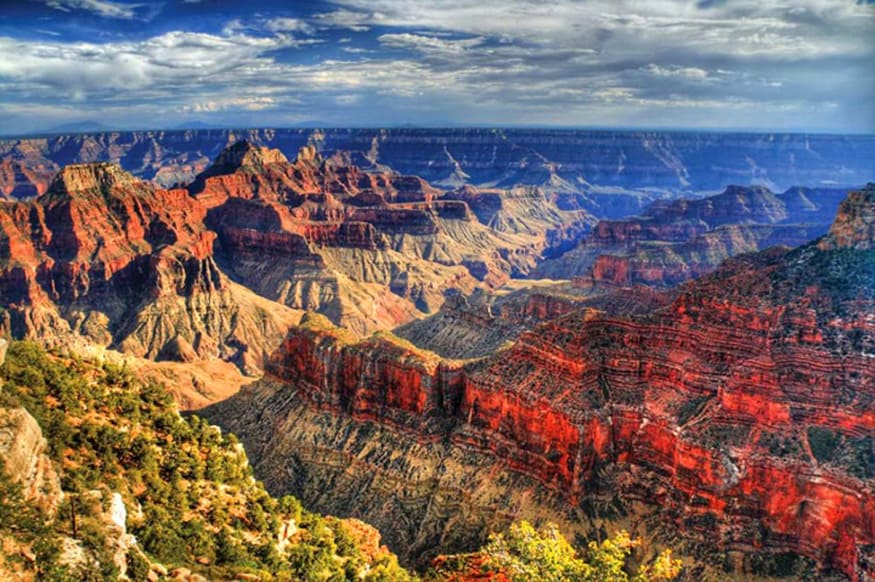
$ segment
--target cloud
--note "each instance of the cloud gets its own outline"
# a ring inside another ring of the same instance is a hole
[[[109,0],[45,0],[45,3],[50,7],[67,12],[74,10],[82,10],[91,12],[106,18],[129,19],[136,19],[138,10],[147,6],[146,4],[126,4],[118,2],[113,2]]]
[[[703,81],[709,78],[708,72],[703,69],[696,67],[690,67],[670,66],[666,67],[651,63],[645,69],[653,75],[660,77],[679,77],[692,80],[699,80]]]
[[[315,20],[320,24],[327,27],[333,27],[346,29],[358,32],[368,31],[370,28],[369,24],[377,24],[381,17],[380,13],[370,13],[346,10],[337,10],[329,13],[323,13],[316,15]]]
[[[398,34],[384,34],[378,37],[378,41],[386,47],[411,49],[426,53],[460,54],[469,48],[477,46],[483,42],[483,38],[477,37],[458,40],[450,40],[434,36],[406,33]]]
[[[304,20],[296,18],[278,17],[265,21],[264,26],[265,29],[272,32],[300,32],[306,34],[312,34],[314,31],[314,27]]]
[[[209,82],[233,81],[233,75],[248,75],[270,65],[272,61],[260,57],[261,53],[297,45],[295,40],[285,36],[258,37],[239,34],[220,36],[201,33],[173,31],[139,42],[93,43],[77,43],[26,41],[0,37],[0,53],[15,54],[17,58],[0,60],[0,88],[11,92],[28,93],[49,90],[65,95],[89,94],[100,96],[129,94],[135,91],[171,89],[179,91]]]
[[[303,35],[310,35],[315,32],[315,28],[305,20],[296,18],[282,17],[277,17],[268,19],[262,18],[250,19],[246,20],[239,18],[232,19],[225,24],[222,29],[222,34],[226,36],[243,33],[251,34],[266,33],[280,33],[284,34],[293,33],[299,33]]]
[[[27,102],[56,108],[64,116],[71,110],[121,112],[125,103],[132,115],[156,117],[190,115],[259,120],[272,126],[293,119],[325,119],[340,124],[377,124],[388,121],[490,123],[695,125],[734,124],[749,126],[838,128],[875,131],[871,103],[875,98],[875,85],[870,81],[875,55],[870,33],[875,7],[842,0],[732,0],[696,2],[692,0],[589,0],[585,5],[575,0],[477,0],[333,0],[337,10],[311,15],[259,9],[259,0],[253,0],[252,16],[226,21],[219,32],[165,31],[178,23],[166,22],[160,32],[136,41],[74,42],[61,39],[0,38],[0,53],[18,57],[0,60],[0,108],[8,113]]]
[[[211,113],[229,110],[259,111],[274,108],[279,104],[277,99],[267,96],[255,96],[247,98],[237,97],[201,102],[197,102],[180,106],[177,110],[185,113]]]
[[[475,2],[460,0],[337,0],[344,8],[332,13],[334,22],[353,22],[361,26],[376,25],[452,31],[477,36],[503,37],[537,43],[610,48],[619,52],[644,52],[650,49],[661,51],[690,47],[702,54],[774,55],[799,57],[868,52],[873,48],[866,40],[871,32],[873,7],[844,0],[801,0],[794,2],[762,2],[758,0],[738,0],[697,4],[683,0],[656,0],[645,2],[626,0],[591,0],[584,6],[575,0],[557,0],[542,3],[529,0],[482,0]]]

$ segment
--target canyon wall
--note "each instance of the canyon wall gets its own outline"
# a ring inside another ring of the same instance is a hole
[[[873,257],[866,229],[875,200],[874,185],[843,202],[830,235],[792,251],[775,249],[730,260],[714,273],[680,288],[671,303],[644,315],[622,316],[587,309],[556,316],[487,357],[465,362],[446,360],[390,336],[357,343],[318,321],[291,332],[269,365],[267,379],[208,411],[212,418],[240,434],[269,488],[293,492],[321,510],[350,512],[376,523],[408,561],[423,557],[426,548],[459,549],[510,517],[555,517],[569,532],[604,532],[623,525],[671,543],[699,559],[702,577],[722,570],[798,576],[809,567],[863,581],[872,575],[875,541],[875,417],[872,412],[875,390],[871,359],[875,350]],[[338,499],[330,484],[344,483]]]
[[[241,141],[222,151],[186,188],[162,189],[104,161],[69,165],[54,178],[42,195],[27,201],[0,201],[0,325],[17,337],[38,337],[48,342],[91,343],[151,359],[187,362],[217,359],[233,362],[245,373],[258,373],[268,355],[305,310],[317,311],[360,335],[390,329],[438,310],[449,293],[498,288],[512,276],[526,275],[545,252],[576,242],[594,221],[581,209],[560,210],[544,191],[533,189],[522,195],[495,191],[499,207],[519,215],[499,227],[483,223],[463,199],[446,198],[422,179],[385,170],[362,171],[347,153],[324,158],[311,145],[302,148],[292,162],[280,152]],[[526,209],[528,200],[539,202]]]
[[[575,278],[581,288],[629,286],[638,284],[661,288],[670,287],[713,271],[727,258],[776,246],[796,247],[825,234],[828,230],[846,190],[835,188],[810,188],[794,187],[777,194],[761,186],[749,187],[731,186],[719,194],[703,198],[656,201],[640,215],[611,220],[602,220],[570,250],[556,257],[548,257],[531,273],[530,277]]]

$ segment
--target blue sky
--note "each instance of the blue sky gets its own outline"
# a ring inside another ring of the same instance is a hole
[[[122,1],[118,0],[34,0],[0,3],[0,134],[36,132],[87,119],[112,128],[166,128],[194,124],[226,127],[273,126],[496,125],[701,128],[852,132],[875,132],[875,3],[850,0],[433,0],[233,1],[211,0]]]

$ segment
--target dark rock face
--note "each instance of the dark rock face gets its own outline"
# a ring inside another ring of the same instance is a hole
[[[24,139],[0,140],[0,191],[10,197],[23,197],[42,192],[52,173],[72,162],[113,161],[140,177],[152,179],[165,186],[189,182],[227,147],[241,139],[277,149],[292,160],[302,146],[312,145],[311,155],[329,156],[343,150],[351,161],[366,168],[386,165],[403,174],[415,175],[441,186],[456,187],[466,183],[508,188],[523,184],[537,185],[572,194],[567,202],[582,205],[596,216],[610,218],[641,210],[640,195],[615,189],[666,189],[676,191],[714,191],[731,184],[762,184],[779,191],[797,184],[817,186],[838,182],[842,185],[858,185],[872,179],[875,139],[871,136],[843,136],[787,134],[715,134],[711,133],[473,129],[340,129],[322,130],[292,129],[127,132]]]
[[[377,524],[409,560],[430,548],[459,549],[508,516],[556,515],[568,530],[607,527],[631,516],[646,533],[674,537],[674,543],[712,567],[757,572],[763,556],[799,555],[811,560],[826,574],[832,569],[858,581],[870,578],[875,557],[875,441],[875,372],[871,365],[875,336],[870,317],[875,309],[875,260],[868,235],[845,235],[872,218],[872,191],[849,195],[829,236],[792,251],[776,249],[727,261],[719,270],[681,288],[671,303],[643,315],[625,316],[588,310],[559,314],[489,357],[468,363],[449,361],[388,336],[357,344],[329,327],[313,325],[291,332],[270,363],[267,380],[209,411],[213,418],[242,436],[265,482],[276,491],[292,491],[319,509],[363,516]],[[338,482],[357,493],[339,499],[324,492]]]

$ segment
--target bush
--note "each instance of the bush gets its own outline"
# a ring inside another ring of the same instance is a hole
[[[537,580],[547,582],[636,582],[673,580],[680,574],[681,566],[679,561],[672,559],[670,550],[663,551],[653,562],[641,566],[634,575],[629,574],[628,558],[639,543],[623,531],[615,536],[600,543],[590,542],[584,557],[578,556],[577,552],[560,533],[555,525],[549,524],[539,530],[526,521],[512,524],[508,532],[491,536],[489,543],[482,549],[488,567],[504,573],[514,582]]]

